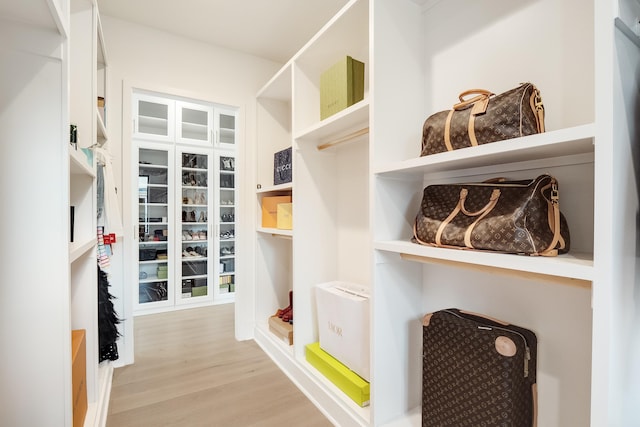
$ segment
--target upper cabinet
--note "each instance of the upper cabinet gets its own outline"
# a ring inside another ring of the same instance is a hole
[[[176,116],[177,130],[176,141],[179,143],[187,143],[199,145],[211,145],[213,129],[213,110],[211,106],[197,104],[178,101],[176,104]]]
[[[134,106],[133,138],[140,140],[172,142],[182,144],[232,149],[236,147],[236,111],[216,107],[210,103],[202,103],[152,94],[140,91],[136,94]]]
[[[215,114],[215,143],[217,148],[233,150],[237,147],[237,112],[232,110],[216,109]]]
[[[134,106],[134,110],[133,137],[142,139],[158,141],[173,141],[174,137],[175,121],[175,102],[169,99],[143,94],[137,94]]]

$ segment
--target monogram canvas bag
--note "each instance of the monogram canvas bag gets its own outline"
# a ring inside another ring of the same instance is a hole
[[[536,385],[537,363],[537,339],[534,331],[481,315],[451,308],[427,314],[423,319],[423,366],[422,427],[456,426],[461,427],[493,426],[534,427],[537,423],[537,389]]]
[[[439,112],[427,118],[423,126],[422,145],[421,156],[499,141],[544,132],[544,109],[539,91],[532,83],[524,83],[518,87],[498,95],[482,89],[473,89],[466,91],[459,95],[460,102],[454,105],[452,110]]]
[[[534,179],[521,181],[509,181],[432,185],[424,188],[422,202],[414,224],[414,242],[431,246],[494,251],[519,254],[552,256],[569,251],[570,245],[569,229],[565,217],[560,213],[558,184],[555,178],[549,175],[542,175]]]

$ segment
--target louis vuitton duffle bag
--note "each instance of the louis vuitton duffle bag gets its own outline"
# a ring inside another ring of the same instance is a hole
[[[532,83],[523,83],[518,87],[497,95],[483,89],[473,89],[465,91],[459,95],[460,102],[454,105],[452,110],[435,113],[426,119],[423,126],[421,156],[429,155],[461,148],[474,146],[544,132],[544,108],[539,90]]]
[[[569,227],[564,215],[560,213],[558,183],[556,179],[549,175],[541,175],[534,179],[517,181],[492,180],[476,183],[428,185],[424,190],[421,205],[415,219],[413,242],[425,245],[463,249],[482,250],[529,255],[555,256],[569,251],[570,245]]]

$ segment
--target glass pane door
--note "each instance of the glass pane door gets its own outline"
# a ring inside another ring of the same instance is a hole
[[[215,113],[216,120],[217,146],[224,149],[234,150],[237,144],[237,134],[236,130],[237,122],[236,112],[232,110],[216,109],[216,115]]]
[[[134,100],[135,121],[134,132],[134,137],[150,140],[169,141],[174,138],[174,123],[175,119],[174,112],[174,101],[157,97],[150,95],[136,94]]]
[[[138,264],[138,273],[139,281],[138,285],[139,305],[171,301],[170,290],[170,265],[171,259],[169,247],[171,232],[169,213],[169,155],[167,151],[139,148],[138,198],[139,213],[138,224],[139,239]]]
[[[235,156],[228,154],[220,154],[219,159],[219,228],[219,246],[219,258],[218,275],[219,293],[222,297],[225,294],[233,294],[235,291],[235,262],[236,258],[235,249],[236,221],[235,223],[236,207],[236,195]]]
[[[195,144],[202,144],[211,145],[213,108],[211,106],[207,106],[196,104],[181,102],[177,102],[178,124],[179,128],[177,142]]]
[[[210,156],[206,154],[182,151],[181,156],[181,199],[179,203],[181,214],[181,269],[178,273],[180,277],[181,289],[179,299],[184,300],[190,298],[205,297],[210,296],[208,277],[209,267],[209,204]]]

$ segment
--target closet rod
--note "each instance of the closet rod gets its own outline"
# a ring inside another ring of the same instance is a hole
[[[329,142],[318,145],[317,148],[319,150],[323,150],[331,147],[348,141],[357,137],[369,133],[369,127],[361,129],[345,136]]]
[[[405,260],[426,263],[445,265],[457,267],[461,267],[478,271],[501,274],[509,276],[515,276],[520,278],[538,280],[548,281],[566,285],[589,289],[591,288],[591,281],[586,280],[532,272],[527,272],[518,270],[514,270],[506,268],[494,267],[483,265],[470,264],[456,261],[429,257],[404,253],[400,253],[400,257]]]
[[[287,240],[292,240],[292,236],[285,235],[273,233],[270,235],[275,238],[279,238]]]

